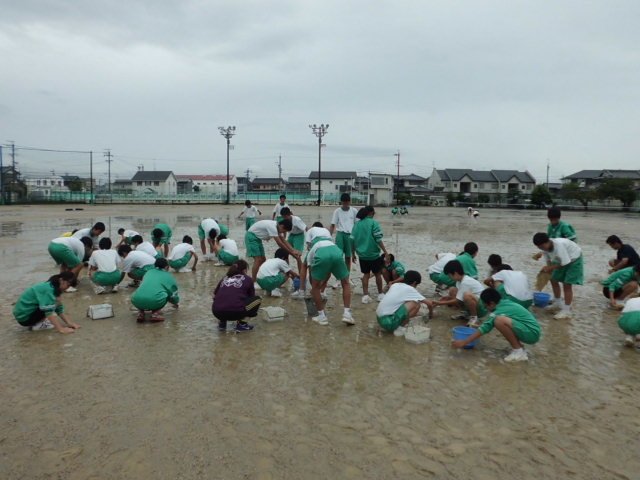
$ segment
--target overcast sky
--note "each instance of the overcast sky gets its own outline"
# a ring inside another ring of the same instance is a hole
[[[283,175],[306,174],[317,167],[317,141],[307,124],[330,123],[323,151],[323,170],[394,171],[395,151],[401,150],[401,172],[428,175],[432,168],[527,169],[543,182],[548,158],[551,163],[551,180],[584,168],[638,168],[640,109],[640,1],[506,1],[418,0],[413,1],[283,0],[226,1],[198,0],[92,1],[88,0],[3,0],[0,18],[0,141],[14,140],[17,145],[96,151],[96,174],[107,172],[101,151],[109,146],[114,154],[113,176],[129,177],[140,163],[148,170],[172,169],[177,173],[224,173],[226,144],[216,127],[236,125],[230,170],[238,175],[249,167],[257,176],[277,176],[277,157],[282,154]],[[86,156],[19,151],[20,168],[26,173],[55,168],[82,174],[88,172]]]

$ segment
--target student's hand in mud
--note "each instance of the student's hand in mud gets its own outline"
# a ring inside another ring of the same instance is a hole
[[[61,327],[58,331],[59,333],[64,334],[74,333],[75,331],[75,329],[70,327]]]
[[[75,330],[81,328],[81,326],[80,325],[73,322],[68,322],[67,326]]]
[[[532,258],[535,260],[540,260],[538,259],[542,258],[543,254],[542,252],[538,252],[534,254],[533,253]]]
[[[453,340],[451,344],[452,348],[457,349],[463,348],[465,345],[465,341],[463,340]]]
[[[617,303],[618,302],[613,301],[608,303],[612,309],[618,310],[622,310],[624,307],[625,306]]]
[[[192,272],[196,272],[196,266],[193,266],[192,268]]]
[[[179,308],[179,304],[175,303],[177,304],[172,304],[172,305],[174,309],[178,309]]]

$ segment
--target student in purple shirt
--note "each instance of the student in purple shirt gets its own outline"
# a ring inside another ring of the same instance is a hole
[[[261,298],[255,295],[254,283],[251,277],[247,275],[248,265],[245,260],[238,260],[231,265],[226,275],[219,283],[213,293],[212,313],[219,321],[218,329],[225,332],[227,328],[227,321],[238,321],[234,331],[241,332],[253,330],[254,326],[243,320],[248,317],[256,317],[261,303]]]

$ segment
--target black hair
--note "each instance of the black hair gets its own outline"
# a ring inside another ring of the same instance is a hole
[[[418,272],[413,270],[409,270],[405,272],[403,280],[405,284],[411,285],[415,283],[418,286],[421,282],[421,274]]]
[[[616,235],[611,235],[606,239],[606,243],[610,245],[618,243],[618,244],[622,244],[623,243],[621,239]]]
[[[139,244],[143,243],[143,237],[140,235],[135,235],[131,238],[130,242],[133,244]]]
[[[351,197],[349,193],[343,193],[340,198],[340,201],[343,202],[349,202],[351,201]]]
[[[485,305],[492,303],[497,305],[501,301],[502,297],[500,293],[496,289],[492,288],[487,288],[481,292],[480,297]]]
[[[92,228],[92,229],[97,230],[99,230],[103,232],[106,230],[105,224],[102,222],[96,222]]]
[[[292,212],[290,208],[289,207],[285,207],[280,210],[280,215],[283,216],[292,215]]]
[[[85,248],[91,249],[93,246],[93,240],[89,237],[84,237],[79,240],[84,244]]]
[[[504,270],[508,270],[512,271],[513,270],[511,266],[507,264],[502,264],[495,267],[497,272],[503,271]]]
[[[389,253],[388,256],[392,263],[393,261],[394,263],[395,259],[394,255]]]
[[[192,244],[193,244],[193,239],[189,235],[185,235],[182,240],[183,243]]]
[[[247,206],[247,207],[251,205],[252,204],[250,200],[246,200],[245,202],[245,206]]]
[[[244,260],[238,260],[232,264],[227,272],[226,276],[231,277],[240,274],[248,269],[248,263]]]
[[[227,238],[227,236],[223,234],[219,234],[221,235],[218,235],[217,240],[219,241]]]
[[[488,264],[494,268],[503,264],[502,259],[500,255],[496,254],[491,254],[488,258]]]
[[[57,297],[63,292],[60,289],[60,280],[63,280],[71,284],[75,281],[76,277],[74,273],[70,271],[66,271],[52,276],[48,279],[49,283],[53,286],[54,290],[54,296]]]
[[[464,270],[462,264],[457,260],[450,260],[444,267],[443,272],[445,275],[449,275],[454,274],[464,275]]]
[[[125,229],[123,228],[119,228],[117,231],[117,232],[119,235],[123,235],[125,231]]]
[[[152,236],[154,240],[160,240],[164,235],[164,233],[162,229],[158,228],[154,228],[152,231]]]
[[[364,219],[368,214],[366,208],[367,207],[363,207],[359,209],[357,213],[356,218],[360,220]]]
[[[279,248],[275,251],[274,258],[278,258],[288,262],[289,256],[289,252],[283,248]]]
[[[208,232],[208,236],[211,240],[215,240],[218,234],[218,231],[214,228],[213,228]]]
[[[474,242],[469,242],[465,244],[464,248],[464,252],[469,254],[471,255],[475,255],[478,251],[479,250],[478,245]]]
[[[315,227],[324,228],[322,222],[318,221],[317,221],[312,224],[312,227]]]
[[[285,231],[286,231],[290,232],[292,229],[292,223],[291,219],[284,219],[277,223],[281,226],[284,227]]]
[[[281,199],[285,199],[285,201],[287,197],[285,197],[287,196],[283,194],[278,197]]]
[[[166,258],[159,258],[155,260],[154,266],[155,268],[164,270],[165,269],[168,267],[168,262]]]
[[[549,237],[546,233],[542,232],[537,232],[533,237],[533,241],[534,245],[539,246],[550,241]]]
[[[102,250],[107,250],[111,249],[112,245],[112,242],[110,238],[106,237],[99,239],[99,248]]]
[[[560,208],[556,207],[552,207],[548,209],[547,213],[547,217],[550,219],[560,219],[561,217],[561,212]]]
[[[130,245],[122,244],[124,245],[120,245],[117,250],[119,256],[122,257],[123,257],[128,254],[132,251],[132,249]]]

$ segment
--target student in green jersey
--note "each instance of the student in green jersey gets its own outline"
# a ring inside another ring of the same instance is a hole
[[[30,287],[23,292],[14,306],[13,313],[14,317],[19,324],[32,330],[41,330],[54,329],[63,334],[72,333],[81,326],[72,321],[70,317],[64,312],[64,307],[60,299],[62,293],[67,290],[75,279],[75,275],[69,271],[65,271],[51,277],[45,282],[38,283]]]
[[[393,254],[389,254],[387,258],[385,258],[384,263],[384,267],[382,270],[383,277],[386,283],[384,290],[386,293],[389,290],[390,286],[396,283],[404,282],[404,277],[406,270],[406,268],[404,264],[396,260]]]
[[[157,249],[162,245],[163,255],[165,258],[169,255],[169,246],[171,242],[172,232],[171,228],[167,224],[161,223],[157,223],[154,227],[152,231],[152,245]]]
[[[475,333],[463,340],[454,340],[452,344],[453,348],[461,348],[488,333],[495,327],[502,334],[512,347],[512,351],[504,360],[508,362],[528,361],[528,356],[523,344],[534,344],[539,341],[541,334],[541,329],[534,315],[529,311],[520,305],[502,297],[498,291],[492,288],[488,288],[481,293],[481,299],[490,313],[488,319],[482,323]]]
[[[168,270],[169,266],[168,261],[164,258],[160,258],[155,261],[154,268],[147,271],[141,283],[136,291],[131,297],[131,303],[140,311],[136,320],[140,323],[145,322],[145,311],[151,311],[150,322],[163,322],[165,318],[161,315],[160,311],[167,303],[171,303],[177,309],[179,304],[178,286],[173,276]]]
[[[636,294],[639,286],[640,272],[640,265],[636,265],[613,272],[607,279],[600,282],[603,286],[603,294],[609,301],[611,308],[620,310],[625,306],[622,304],[618,304],[617,300],[623,301],[632,295]]]
[[[477,280],[478,278],[478,272],[476,263],[475,258],[479,251],[478,245],[474,242],[469,242],[464,245],[463,252],[459,254],[456,258],[463,266],[464,274],[468,276]]]

